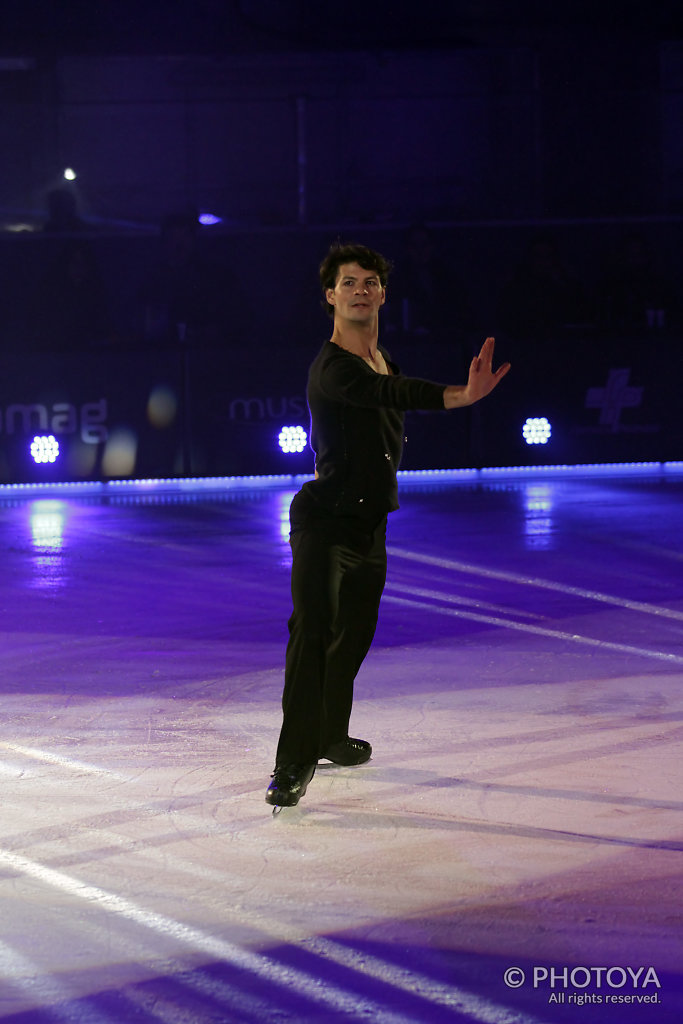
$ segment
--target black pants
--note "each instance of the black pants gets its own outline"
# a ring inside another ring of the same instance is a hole
[[[334,517],[311,511],[297,494],[291,506],[292,589],[293,611],[290,619],[282,704],[284,717],[276,757],[276,765],[316,763],[328,746],[347,737],[353,698],[354,680],[374,638],[380,602],[386,579],[386,516],[374,525],[349,517]]]

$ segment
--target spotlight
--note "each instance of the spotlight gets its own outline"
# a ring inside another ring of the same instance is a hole
[[[222,223],[222,218],[221,218],[214,214],[206,212],[208,213],[201,213],[199,217],[199,222],[204,226],[211,226],[216,225]]]
[[[545,445],[550,438],[552,431],[551,425],[546,417],[527,418],[524,424],[522,432],[526,443],[530,445],[541,444]]]
[[[68,181],[75,181],[77,176],[75,171],[71,167],[67,167],[63,172],[63,177]]]
[[[289,454],[303,452],[306,447],[308,439],[306,431],[300,426],[283,426],[278,437],[278,444],[283,452]]]
[[[60,453],[59,445],[54,435],[42,436],[38,435],[33,438],[30,448],[30,453],[36,464],[54,463],[58,457]]]

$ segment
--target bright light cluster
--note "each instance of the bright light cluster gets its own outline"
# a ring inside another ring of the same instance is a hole
[[[30,447],[30,453],[35,462],[39,464],[50,463],[54,463],[58,458],[60,451],[58,442],[53,434],[48,436],[35,436]]]
[[[289,454],[303,452],[306,447],[308,439],[306,431],[300,426],[284,426],[280,432],[278,439],[279,446],[283,452]]]
[[[552,432],[551,426],[546,417],[536,417],[527,419],[523,427],[523,436],[527,444],[547,444]]]

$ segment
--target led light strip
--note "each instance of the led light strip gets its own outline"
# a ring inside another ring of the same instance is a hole
[[[249,476],[128,479],[101,481],[28,482],[0,484],[0,497],[7,495],[46,493],[91,494],[107,495],[119,489],[144,493],[151,491],[205,491],[244,488],[273,488],[299,486],[312,478],[312,474],[275,474]],[[560,475],[599,476],[670,474],[683,473],[683,462],[679,461],[530,466],[512,466],[452,469],[407,470],[398,472],[399,484],[434,482],[462,482],[510,477],[552,477]]]

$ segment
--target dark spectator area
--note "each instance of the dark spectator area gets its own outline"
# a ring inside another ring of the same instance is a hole
[[[548,9],[539,19],[523,4],[512,27],[501,4],[457,5],[437,21],[411,14],[396,40],[380,15],[369,16],[361,39],[295,4],[288,13],[235,5],[210,4],[211,47],[202,32],[159,34],[154,15],[140,13],[136,38],[93,15],[66,43],[37,42],[24,18],[14,51],[0,62],[0,271],[0,481],[64,474],[80,478],[311,472],[310,450],[285,458],[276,443],[282,425],[308,426],[304,390],[307,366],[329,328],[317,289],[317,265],[334,239],[361,242],[382,251],[394,264],[382,320],[382,342],[406,373],[449,384],[463,381],[472,354],[488,334],[497,338],[496,358],[513,363],[509,379],[484,408],[454,416],[408,414],[404,469],[680,459],[683,197],[683,44],[672,20],[625,17],[618,27],[583,10]],[[55,465],[34,467],[25,454],[35,434],[54,434],[63,454]],[[525,430],[546,432],[545,443],[529,443]],[[127,459],[108,457],[121,438]]]
[[[316,268],[330,237],[329,230],[239,231],[200,226],[183,212],[166,217],[157,232],[115,234],[87,231],[0,238],[0,267],[4,296],[0,333],[9,371],[2,380],[4,479],[29,471],[13,451],[25,429],[49,427],[51,407],[65,403],[79,406],[107,399],[107,429],[127,427],[139,438],[133,472],[148,475],[267,473],[309,470],[307,452],[285,463],[271,437],[288,419],[306,426],[303,386],[308,361],[329,328],[317,296]],[[681,308],[676,280],[679,225],[578,224],[557,226],[411,225],[392,228],[350,228],[347,233],[381,249],[395,262],[383,319],[383,343],[406,372],[447,383],[462,380],[474,349],[485,335],[495,334],[499,359],[511,359],[515,374],[479,417],[464,414],[455,421],[428,414],[410,415],[404,468],[448,468],[477,465],[672,459],[680,455],[681,431],[677,407],[680,379]],[[552,443],[531,447],[520,434],[527,417],[547,417],[555,425]],[[162,393],[170,397],[174,413],[150,418],[150,397]],[[95,459],[84,475],[102,473]]]

